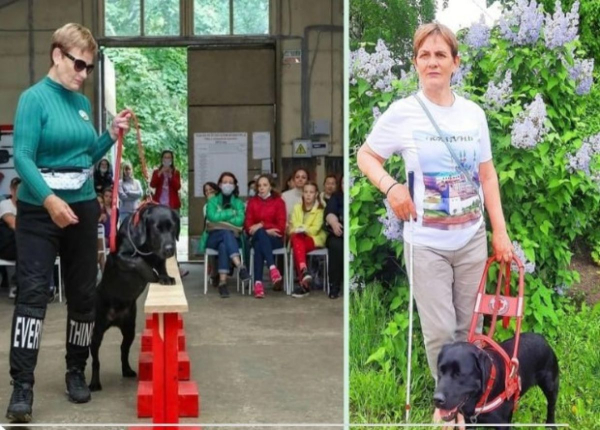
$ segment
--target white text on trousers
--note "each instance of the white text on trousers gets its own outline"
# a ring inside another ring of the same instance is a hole
[[[17,316],[16,321],[13,345],[13,347],[31,349],[39,349],[40,337],[42,325],[42,320],[38,319]]]
[[[77,322],[69,319],[69,326],[70,324],[68,342],[75,345],[80,346],[86,347],[91,344],[91,340],[94,324],[94,322]]]

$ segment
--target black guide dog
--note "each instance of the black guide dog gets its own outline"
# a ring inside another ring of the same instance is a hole
[[[485,392],[493,361],[496,367],[497,376],[486,402],[492,402],[505,388],[505,366],[500,354],[491,349],[482,350],[473,344],[465,342],[456,342],[443,347],[438,357],[438,384],[433,398],[435,406],[440,409],[442,417],[445,421],[452,421],[459,412],[464,416],[468,428],[476,428],[477,424],[471,427],[467,423],[497,424],[496,429],[509,429],[501,424],[511,424],[514,403],[512,399],[505,402],[495,410],[477,415],[475,411],[477,403]],[[521,381],[521,398],[531,387],[539,386],[547,399],[547,410],[546,423],[550,424],[555,423],[555,409],[559,388],[559,369],[557,357],[543,336],[532,333],[523,333],[520,337],[520,343],[518,352],[519,370]],[[511,358],[514,350],[514,338],[499,344]]]
[[[89,387],[91,391],[97,391],[102,389],[99,376],[100,365],[99,360],[99,350],[105,332],[112,326],[118,326],[123,336],[121,348],[122,377],[137,377],[136,372],[129,366],[129,352],[135,337],[135,328],[137,308],[136,301],[150,282],[158,282],[164,285],[175,285],[175,278],[169,276],[166,270],[166,260],[175,254],[180,228],[180,218],[176,211],[162,205],[150,204],[143,207],[137,212],[123,220],[117,235],[117,252],[108,255],[101,281],[97,288],[95,324],[90,348],[92,357],[92,377]]]

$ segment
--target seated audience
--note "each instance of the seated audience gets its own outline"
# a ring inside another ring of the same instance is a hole
[[[307,253],[317,248],[322,248],[325,244],[326,236],[326,232],[322,230],[324,213],[320,200],[318,198],[318,186],[313,181],[309,181],[304,185],[301,202],[296,205],[293,210],[289,227],[290,240],[296,271],[298,275],[300,285],[293,292],[293,297],[304,297],[308,295],[310,291],[312,282],[312,277],[309,273],[306,262],[307,258]]]
[[[269,269],[273,290],[281,290],[282,277],[275,264],[274,249],[282,248],[286,223],[286,213],[284,201],[272,188],[269,176],[261,174],[257,181],[258,194],[248,201],[244,226],[245,230],[251,238],[252,247],[254,251],[254,294],[256,298],[264,298],[263,271],[265,261]]]
[[[343,179],[340,182],[340,190],[332,195],[328,201],[324,212],[326,229],[328,233],[326,243],[329,255],[329,299],[336,299],[338,296],[343,285],[343,270],[344,266],[343,262],[344,250],[343,230],[344,210]]]
[[[307,170],[303,168],[297,168],[293,173],[292,177],[293,183],[293,188],[283,192],[281,196],[285,203],[286,207],[286,211],[287,221],[289,222],[291,214],[296,204],[302,201],[303,189],[304,185],[310,178]]]
[[[230,261],[237,267],[240,278],[243,282],[250,280],[249,273],[242,263],[240,255],[240,245],[237,240],[241,236],[245,215],[245,207],[243,201],[238,198],[239,192],[238,182],[234,174],[229,172],[225,172],[220,175],[218,183],[220,193],[208,201],[206,214],[208,235],[205,246],[218,251],[219,294],[223,298],[229,297],[227,286],[227,279]]]
[[[325,177],[324,183],[324,188],[320,195],[320,199],[323,206],[326,206],[328,202],[332,195],[336,192],[338,187],[337,178],[335,174],[330,174]]]
[[[106,158],[102,158],[97,164],[94,169],[94,186],[96,193],[101,195],[104,189],[113,187],[113,173],[109,162]]]

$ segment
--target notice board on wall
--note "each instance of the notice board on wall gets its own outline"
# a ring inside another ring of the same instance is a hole
[[[248,133],[234,132],[229,133],[194,133],[194,197],[203,197],[203,184],[207,182],[217,182],[221,173],[227,171],[233,173],[236,177],[238,181],[240,196],[247,196],[248,168]]]

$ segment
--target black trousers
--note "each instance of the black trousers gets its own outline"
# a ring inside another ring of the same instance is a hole
[[[60,254],[67,305],[66,343],[66,358],[67,370],[74,367],[84,370],[88,356],[95,316],[95,291],[97,271],[97,227],[100,211],[97,199],[74,203],[70,206],[79,219],[78,223],[61,229],[52,220],[45,208],[18,201],[17,206],[18,213],[16,231],[17,253],[17,276],[19,288],[12,322],[10,356],[10,373],[12,378],[21,382],[34,383],[34,375],[48,299],[48,287],[57,255]]]
[[[343,286],[343,279],[344,263],[343,259],[344,253],[343,244],[344,246],[343,238],[330,233],[327,238],[326,244],[329,254],[329,274],[330,284],[335,287],[341,289]]]

